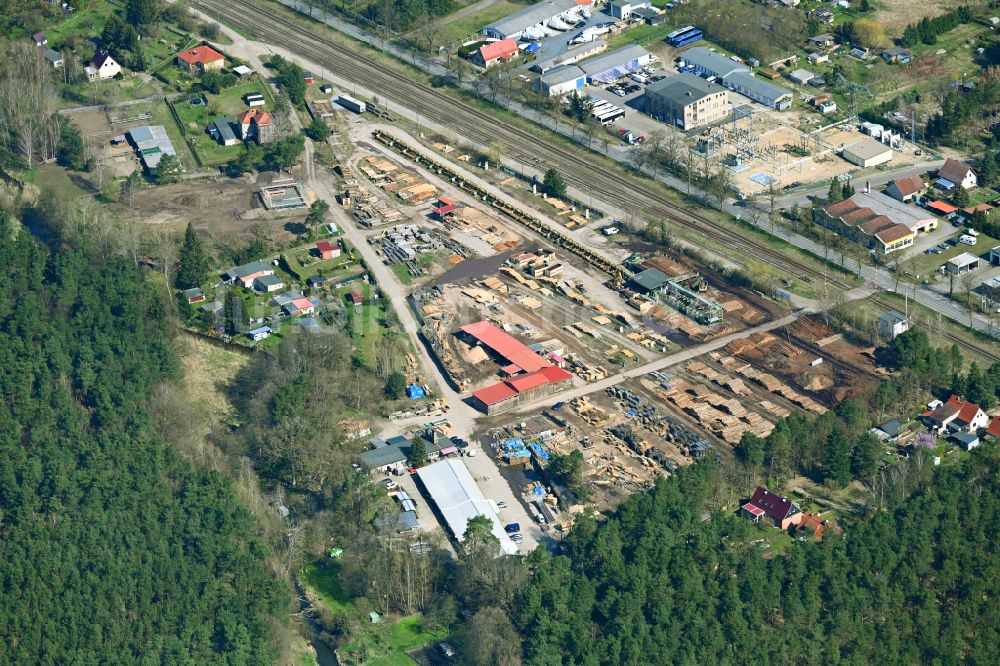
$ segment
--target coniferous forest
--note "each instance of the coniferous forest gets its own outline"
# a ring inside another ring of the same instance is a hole
[[[287,616],[288,592],[265,565],[266,549],[255,535],[251,516],[240,506],[227,478],[193,468],[155,435],[146,400],[153,385],[176,376],[177,365],[169,344],[164,291],[146,282],[134,263],[65,245],[51,251],[3,217],[0,224],[0,474],[0,664],[209,664],[268,664],[276,654],[271,636],[280,613]]]
[[[605,525],[578,521],[568,540],[567,556],[533,555],[531,579],[513,614],[525,641],[526,662],[541,665],[568,664],[996,664],[999,644],[1000,608],[995,595],[1000,586],[1000,552],[996,547],[1000,510],[997,448],[992,445],[961,464],[931,472],[930,462],[913,458],[896,497],[896,508],[849,524],[843,535],[794,543],[787,553],[767,560],[755,543],[759,530],[739,516],[703,513],[712,493],[715,465],[699,464],[627,501]]]

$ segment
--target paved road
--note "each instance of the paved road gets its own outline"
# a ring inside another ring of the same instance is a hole
[[[669,355],[583,386],[571,388],[519,406],[512,412],[517,413],[526,413],[556,402],[570,400],[604,390],[630,378],[640,377],[651,372],[665,369],[722,347],[734,340],[742,338],[757,332],[766,332],[789,324],[801,316],[802,312],[795,312],[778,319],[756,327],[740,331]]]
[[[862,190],[866,182],[873,187],[884,185],[894,180],[939,169],[944,164],[944,160],[939,160],[916,166],[908,166],[867,175],[861,175],[851,180],[857,190]],[[797,204],[801,206],[811,205],[813,196],[826,197],[829,187],[829,183],[823,183],[812,188],[776,198],[776,206],[785,208],[789,208]]]

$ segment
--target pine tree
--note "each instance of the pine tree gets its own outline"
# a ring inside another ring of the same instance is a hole
[[[159,8],[156,0],[127,0],[125,11],[125,17],[127,22],[132,25],[137,27],[146,26],[156,22],[159,17]]]
[[[840,428],[836,428],[830,432],[827,442],[825,464],[827,478],[831,479],[841,486],[847,485],[851,480],[851,474],[850,447],[847,441],[845,433]]]
[[[180,289],[187,289],[197,287],[206,281],[208,270],[208,259],[201,242],[190,222],[186,228],[184,238],[178,254],[180,267],[177,273],[177,284]]]
[[[1000,174],[996,158],[996,151],[987,146],[984,152],[979,171],[979,175],[983,185],[988,186],[995,184]]]
[[[543,188],[549,195],[560,197],[565,195],[566,191],[566,185],[561,176],[555,168],[550,168],[545,173],[543,181]]]
[[[955,205],[961,208],[969,207],[970,203],[970,199],[969,192],[959,184],[956,184],[955,192],[952,196],[952,199]]]
[[[848,199],[853,196],[856,192],[855,188],[849,181],[845,181],[842,186],[842,193],[841,195],[843,199]]]
[[[844,198],[843,193],[842,185],[839,179],[834,178],[831,181],[828,193],[827,201],[832,204],[840,201]]]
[[[425,465],[427,462],[427,456],[426,447],[424,441],[421,437],[417,437],[412,441],[407,458],[408,464],[412,467],[419,467]]]

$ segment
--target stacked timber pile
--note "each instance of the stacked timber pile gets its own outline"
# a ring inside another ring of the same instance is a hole
[[[770,414],[778,418],[784,418],[790,415],[791,411],[770,401],[765,399],[758,402],[758,405],[762,407],[766,413]]]

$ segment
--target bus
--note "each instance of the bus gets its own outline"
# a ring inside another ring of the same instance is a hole
[[[618,107],[612,106],[611,108],[602,110],[594,114],[595,119],[602,125],[606,126],[625,116],[625,111]]]
[[[703,32],[693,26],[687,26],[671,32],[667,35],[666,40],[672,47],[678,48],[702,39],[704,36]]]

